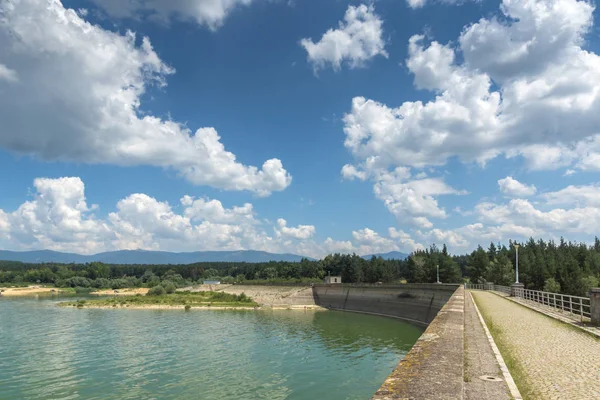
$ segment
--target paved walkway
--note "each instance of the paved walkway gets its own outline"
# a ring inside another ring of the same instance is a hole
[[[478,315],[473,304],[471,297],[466,293],[464,301],[465,303],[465,329],[464,333],[465,347],[464,396],[465,400],[510,400],[509,390],[504,380],[491,346],[482,326]],[[483,376],[491,376],[499,379],[498,381],[494,381],[482,379]]]
[[[510,367],[510,357],[514,360],[516,367],[512,367],[511,371],[524,398],[546,400],[556,399],[579,400],[600,399],[600,341],[586,333],[489,292],[473,291],[476,302],[488,325],[497,344]]]
[[[506,297],[512,301],[516,302],[545,314],[554,318],[575,326],[599,337],[600,339],[600,326],[594,326],[589,323],[589,318],[585,318],[582,322],[580,316],[559,310],[553,308],[553,307],[529,300],[517,297],[510,297],[506,294],[501,292],[493,292],[498,295]]]

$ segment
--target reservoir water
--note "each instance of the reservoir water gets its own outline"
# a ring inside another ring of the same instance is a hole
[[[0,298],[0,400],[43,399],[271,399],[313,400],[318,399],[369,399],[422,333],[422,329],[398,320],[366,315],[328,311],[209,311],[77,309],[56,307],[57,298]]]

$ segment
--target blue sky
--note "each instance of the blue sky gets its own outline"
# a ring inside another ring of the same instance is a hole
[[[139,248],[177,251],[251,249],[321,256],[330,252],[408,252],[435,243],[446,243],[453,252],[470,251],[479,244],[537,237],[592,241],[599,221],[600,190],[596,175],[600,167],[599,107],[600,79],[595,4],[576,0],[447,1],[417,0],[341,1],[227,0],[172,3],[159,0],[97,1],[0,0],[0,8],[8,17],[0,23],[0,148],[0,248],[18,250],[45,248],[82,253]]]

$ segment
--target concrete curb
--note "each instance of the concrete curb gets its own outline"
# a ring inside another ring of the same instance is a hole
[[[451,297],[437,314],[426,330],[375,393],[370,400],[390,400],[394,399],[417,400],[460,400],[464,398],[464,288],[459,286]]]
[[[473,297],[469,291],[469,296],[471,296],[475,310],[483,327],[485,333],[488,339],[497,361],[504,377],[506,383],[509,388],[510,393],[514,400],[522,400],[522,397],[512,377],[494,340],[490,333],[484,320]]]

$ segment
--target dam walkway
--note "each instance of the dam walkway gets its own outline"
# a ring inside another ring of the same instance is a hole
[[[476,303],[516,382],[524,399],[560,399],[579,400],[600,399],[600,340],[587,333],[490,292],[484,291],[471,291]]]

